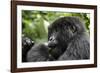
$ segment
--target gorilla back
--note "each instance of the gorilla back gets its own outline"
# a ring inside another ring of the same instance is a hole
[[[86,31],[85,25],[81,19],[77,17],[64,17],[60,18],[55,21],[49,26],[48,31],[48,45],[51,49],[51,51],[50,51],[52,56],[57,60],[76,60],[85,59],[89,59],[90,57],[90,47],[89,36],[87,32]]]

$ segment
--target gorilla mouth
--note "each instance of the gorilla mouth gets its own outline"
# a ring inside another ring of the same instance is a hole
[[[56,48],[57,44],[52,43],[48,43],[48,47],[51,48]]]
[[[56,45],[48,45],[49,48],[56,48]]]

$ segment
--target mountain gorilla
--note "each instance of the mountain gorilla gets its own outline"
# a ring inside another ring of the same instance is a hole
[[[58,61],[63,60],[73,60],[88,59],[90,58],[90,48],[89,37],[87,33],[84,25],[85,25],[82,20],[77,17],[64,17],[60,18],[53,22],[48,28],[48,47],[42,44],[38,45],[32,47],[30,51],[29,51],[27,56],[27,60],[32,62],[33,60],[33,62],[36,61],[47,61],[60,60]],[[50,47],[50,51],[49,49]]]
[[[37,62],[42,61],[51,61],[55,59],[49,54],[49,48],[44,44],[35,44],[28,53],[27,56],[27,61],[30,62],[36,62],[39,61]]]
[[[48,34],[48,38],[49,40],[48,45],[51,49],[52,48],[50,52],[53,57],[57,60],[76,60],[85,59],[89,59],[90,57],[90,48],[89,37],[87,33],[84,25],[85,25],[82,20],[77,17],[64,17],[60,18],[54,22],[50,25],[48,31],[49,31]]]

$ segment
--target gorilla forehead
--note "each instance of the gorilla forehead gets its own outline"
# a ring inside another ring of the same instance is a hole
[[[62,17],[54,21],[48,28],[50,30],[54,30],[59,29],[57,30],[66,28],[67,30],[67,28],[75,26],[74,27],[79,31],[85,31],[85,27],[83,21],[78,17],[73,17],[75,16],[71,17]]]

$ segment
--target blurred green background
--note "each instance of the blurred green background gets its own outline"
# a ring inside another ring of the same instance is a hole
[[[83,19],[85,23],[86,29],[87,27],[87,32],[89,32],[90,18],[90,14],[84,13],[73,13],[59,12],[44,11],[40,11],[28,10],[22,10],[22,35],[23,35],[30,38],[31,39],[36,43],[42,43],[47,41],[48,35],[48,26],[54,21],[60,17],[69,16],[77,16]]]

